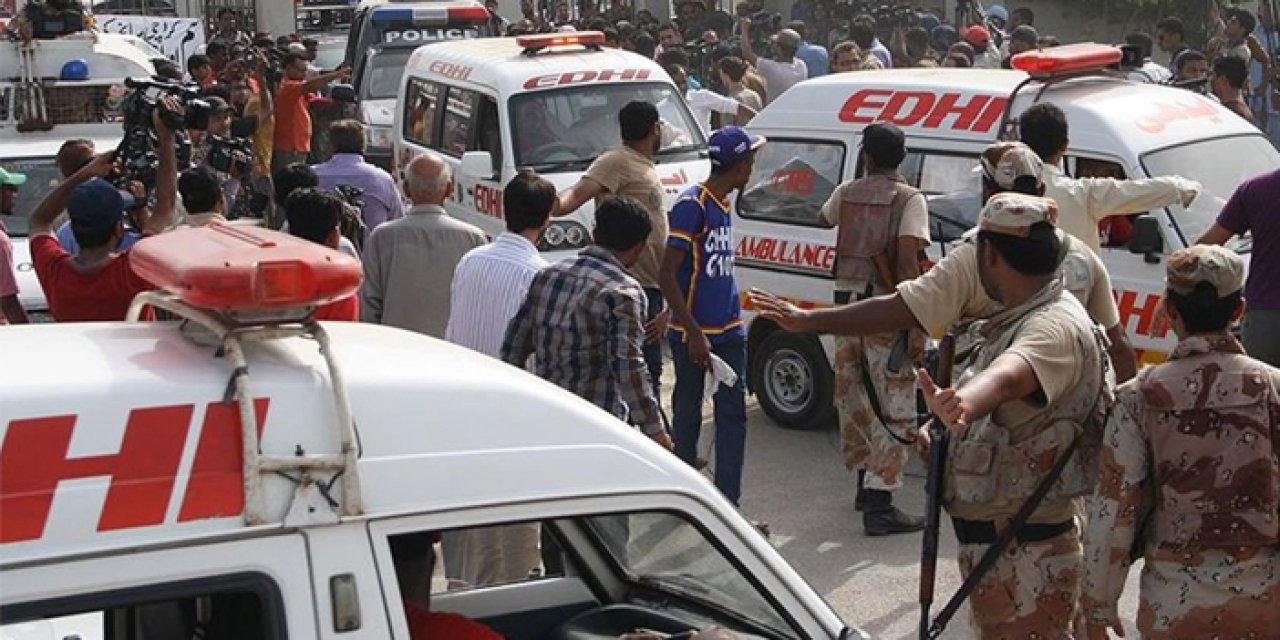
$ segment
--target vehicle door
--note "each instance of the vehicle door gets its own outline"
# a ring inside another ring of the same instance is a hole
[[[390,604],[403,601],[402,585],[422,584],[424,570],[434,570],[429,603],[413,602],[407,606],[463,615],[513,640],[541,638],[617,637],[641,627],[671,634],[718,625],[748,637],[793,638],[836,638],[841,625],[826,605],[769,549],[767,558],[758,551],[766,543],[753,532],[732,527],[709,508],[687,497],[663,494],[570,499],[374,520],[368,527],[394,638],[411,638],[405,611]],[[503,534],[505,541],[522,540],[529,571],[518,578],[488,579],[474,574],[473,562],[493,539]]]

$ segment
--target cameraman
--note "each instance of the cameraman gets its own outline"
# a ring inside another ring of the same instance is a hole
[[[808,78],[808,71],[805,62],[795,57],[802,39],[793,29],[782,29],[772,38],[770,46],[774,59],[760,58],[751,46],[752,19],[748,18],[740,21],[742,35],[741,48],[744,60],[757,68],[765,81],[769,102],[775,100],[790,88]]]
[[[52,191],[36,208],[30,219],[30,248],[35,271],[48,300],[53,317],[59,321],[122,321],[135,294],[155,288],[150,283],[135,275],[130,266],[131,249],[115,254],[114,249],[123,234],[125,211],[134,199],[102,178],[115,168],[116,154],[112,152],[99,155]],[[166,94],[152,112],[152,124],[157,136],[158,165],[155,210],[142,227],[143,235],[159,233],[168,228],[174,219],[177,193],[176,135],[162,119],[162,110],[180,114],[184,110],[175,97]],[[52,234],[53,222],[66,208],[72,229],[81,250],[74,257],[59,246]]]
[[[251,145],[247,138],[232,138],[232,109],[226,101],[215,95],[205,98],[212,110],[206,130],[201,135],[192,152],[192,162],[195,166],[208,167],[216,172],[222,187],[224,201],[228,204],[228,209],[232,208],[240,192],[243,179],[249,177],[253,164]]]

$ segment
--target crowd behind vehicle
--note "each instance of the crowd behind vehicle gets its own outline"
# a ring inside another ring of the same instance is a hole
[[[132,78],[118,108],[123,137],[113,150],[87,138],[68,138],[57,151],[58,181],[45,193],[21,172],[0,170],[0,223],[17,216],[53,322],[124,321],[138,296],[158,288],[138,273],[133,246],[162,243],[174,228],[266,227],[359,259],[364,273],[360,290],[315,307],[311,319],[385,325],[451,342],[538,375],[629,424],[694,469],[706,469],[723,498],[738,507],[745,461],[752,311],[790,333],[836,335],[831,395],[867,535],[910,534],[938,523],[899,511],[892,497],[912,449],[944,448],[946,489],[930,500],[953,517],[979,635],[1077,633],[1100,638],[1120,624],[1115,610],[1131,548],[1148,559],[1142,606],[1169,606],[1169,615],[1138,622],[1151,637],[1191,637],[1216,626],[1198,615],[1202,607],[1220,607],[1243,634],[1280,635],[1280,615],[1252,610],[1252,599],[1280,596],[1275,518],[1280,505],[1275,429],[1280,341],[1273,333],[1280,297],[1272,288],[1280,230],[1267,218],[1280,200],[1277,168],[1226,187],[1172,165],[1144,180],[1060,169],[1070,150],[1067,117],[1050,96],[1017,114],[1018,141],[995,140],[960,169],[982,181],[966,227],[945,255],[922,258],[938,232],[931,222],[938,195],[902,176],[918,147],[907,122],[861,122],[861,110],[889,103],[845,103],[840,120],[858,126],[856,151],[835,160],[807,225],[836,231],[826,277],[835,289],[824,310],[797,307],[794,291],[740,291],[735,210],[763,206],[771,188],[824,162],[816,147],[758,173],[776,141],[752,123],[780,129],[788,93],[839,82],[816,77],[907,68],[1036,70],[1019,62],[1082,49],[1037,31],[1031,9],[963,4],[954,21],[907,7],[797,1],[787,21],[746,0],[725,11],[715,2],[681,1],[669,23],[619,1],[609,5],[520,2],[521,20],[507,24],[492,0],[447,18],[470,21],[440,40],[514,36],[505,54],[534,58],[547,47],[622,48],[666,75],[639,89],[601,84],[596,122],[559,122],[535,91],[488,103],[462,84],[476,67],[429,59],[430,50],[392,46],[406,31],[375,31],[373,47],[351,46],[335,68],[318,67],[319,39],[242,32],[232,9],[219,10],[204,51],[178,64],[156,59],[153,78]],[[1272,66],[1280,39],[1270,1],[1257,11],[1213,5],[1209,38],[1196,50],[1177,16],[1159,21],[1156,36],[1133,32],[1106,63],[1106,77],[1194,92],[1212,102],[1203,117],[1220,123],[1218,104],[1280,145],[1280,101]],[[1165,264],[1159,314],[1178,340],[1169,363],[1140,371],[1099,253],[1113,245]],[[443,572],[451,584],[542,570],[548,542],[526,525],[442,537]],[[1210,225],[1173,227],[1185,246],[1169,254],[1128,243],[1145,228],[1137,214],[1167,207],[1191,208],[1210,186],[1222,200]],[[14,50],[93,28],[86,16],[56,0],[44,0],[9,24]],[[1208,437],[1149,448],[1150,427],[1227,416],[1243,435],[1227,457],[1203,455]],[[961,358],[956,382],[924,371],[926,343],[970,319],[981,347]],[[1212,505],[1189,504],[1201,481],[1177,459],[1209,457],[1220,471],[1259,465],[1268,469],[1209,491]],[[6,226],[0,229],[0,315],[8,325],[26,323]],[[565,222],[589,204],[595,208],[564,260],[547,261],[549,235],[576,232]],[[1142,482],[1167,484],[1150,530],[1134,518]],[[457,201],[481,202],[481,188],[492,197],[486,229],[451,214]],[[399,20],[372,6],[354,15],[353,38]],[[1093,487],[1080,433],[1093,434],[1105,482]],[[1196,357],[1229,362],[1228,376],[1217,380],[1188,364]],[[1186,378],[1221,392],[1189,399],[1169,391]],[[700,447],[705,400],[714,404],[714,443]],[[1007,545],[1017,552],[986,575],[983,555]],[[660,402],[666,360],[675,371],[669,417]],[[378,99],[404,111],[377,122],[368,107]],[[1207,590],[1174,602],[1179,579]],[[920,429],[917,387],[935,420]],[[508,106],[523,127],[498,127]],[[412,75],[419,65],[436,74],[437,86]],[[682,163],[675,183],[666,180],[672,156]],[[1189,546],[1203,552],[1193,563],[1178,556]],[[1156,47],[1170,58],[1168,68],[1153,61]],[[570,71],[547,82],[579,82]],[[488,153],[478,169],[466,155]],[[412,637],[431,637],[425,621]],[[1192,117],[1180,112],[1151,125]],[[402,157],[402,138],[417,145]],[[520,86],[543,89],[534,76]]]

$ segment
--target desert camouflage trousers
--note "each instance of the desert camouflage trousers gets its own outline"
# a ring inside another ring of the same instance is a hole
[[[1224,640],[1251,638],[1280,638],[1280,550],[1269,548],[1238,548],[1230,552],[1223,550],[1176,551],[1160,549],[1149,553],[1140,581],[1140,602],[1136,623],[1143,639],[1220,638]]]
[[[1072,626],[1075,621],[1082,576],[1083,552],[1078,530],[1073,530],[1043,541],[1024,543],[1015,540],[978,584],[969,599],[974,630],[982,640],[1070,640]],[[963,544],[959,546],[958,560],[962,576],[967,576],[989,545]]]
[[[912,446],[901,442],[888,431],[909,442],[914,439],[916,427],[916,379],[913,365],[907,360],[899,374],[889,373],[887,363],[897,335],[892,333],[861,338],[836,336],[834,401],[838,414],[844,462],[848,470],[865,469],[867,473],[867,488],[891,490],[901,486],[903,470]],[[870,380],[880,407],[880,415],[876,414],[864,380],[864,370]]]

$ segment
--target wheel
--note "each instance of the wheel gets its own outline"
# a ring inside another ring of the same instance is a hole
[[[833,373],[825,352],[815,336],[779,330],[766,338],[760,348],[760,352],[752,357],[752,386],[765,413],[778,425],[790,429],[818,429],[829,425],[834,414],[833,397]]]

